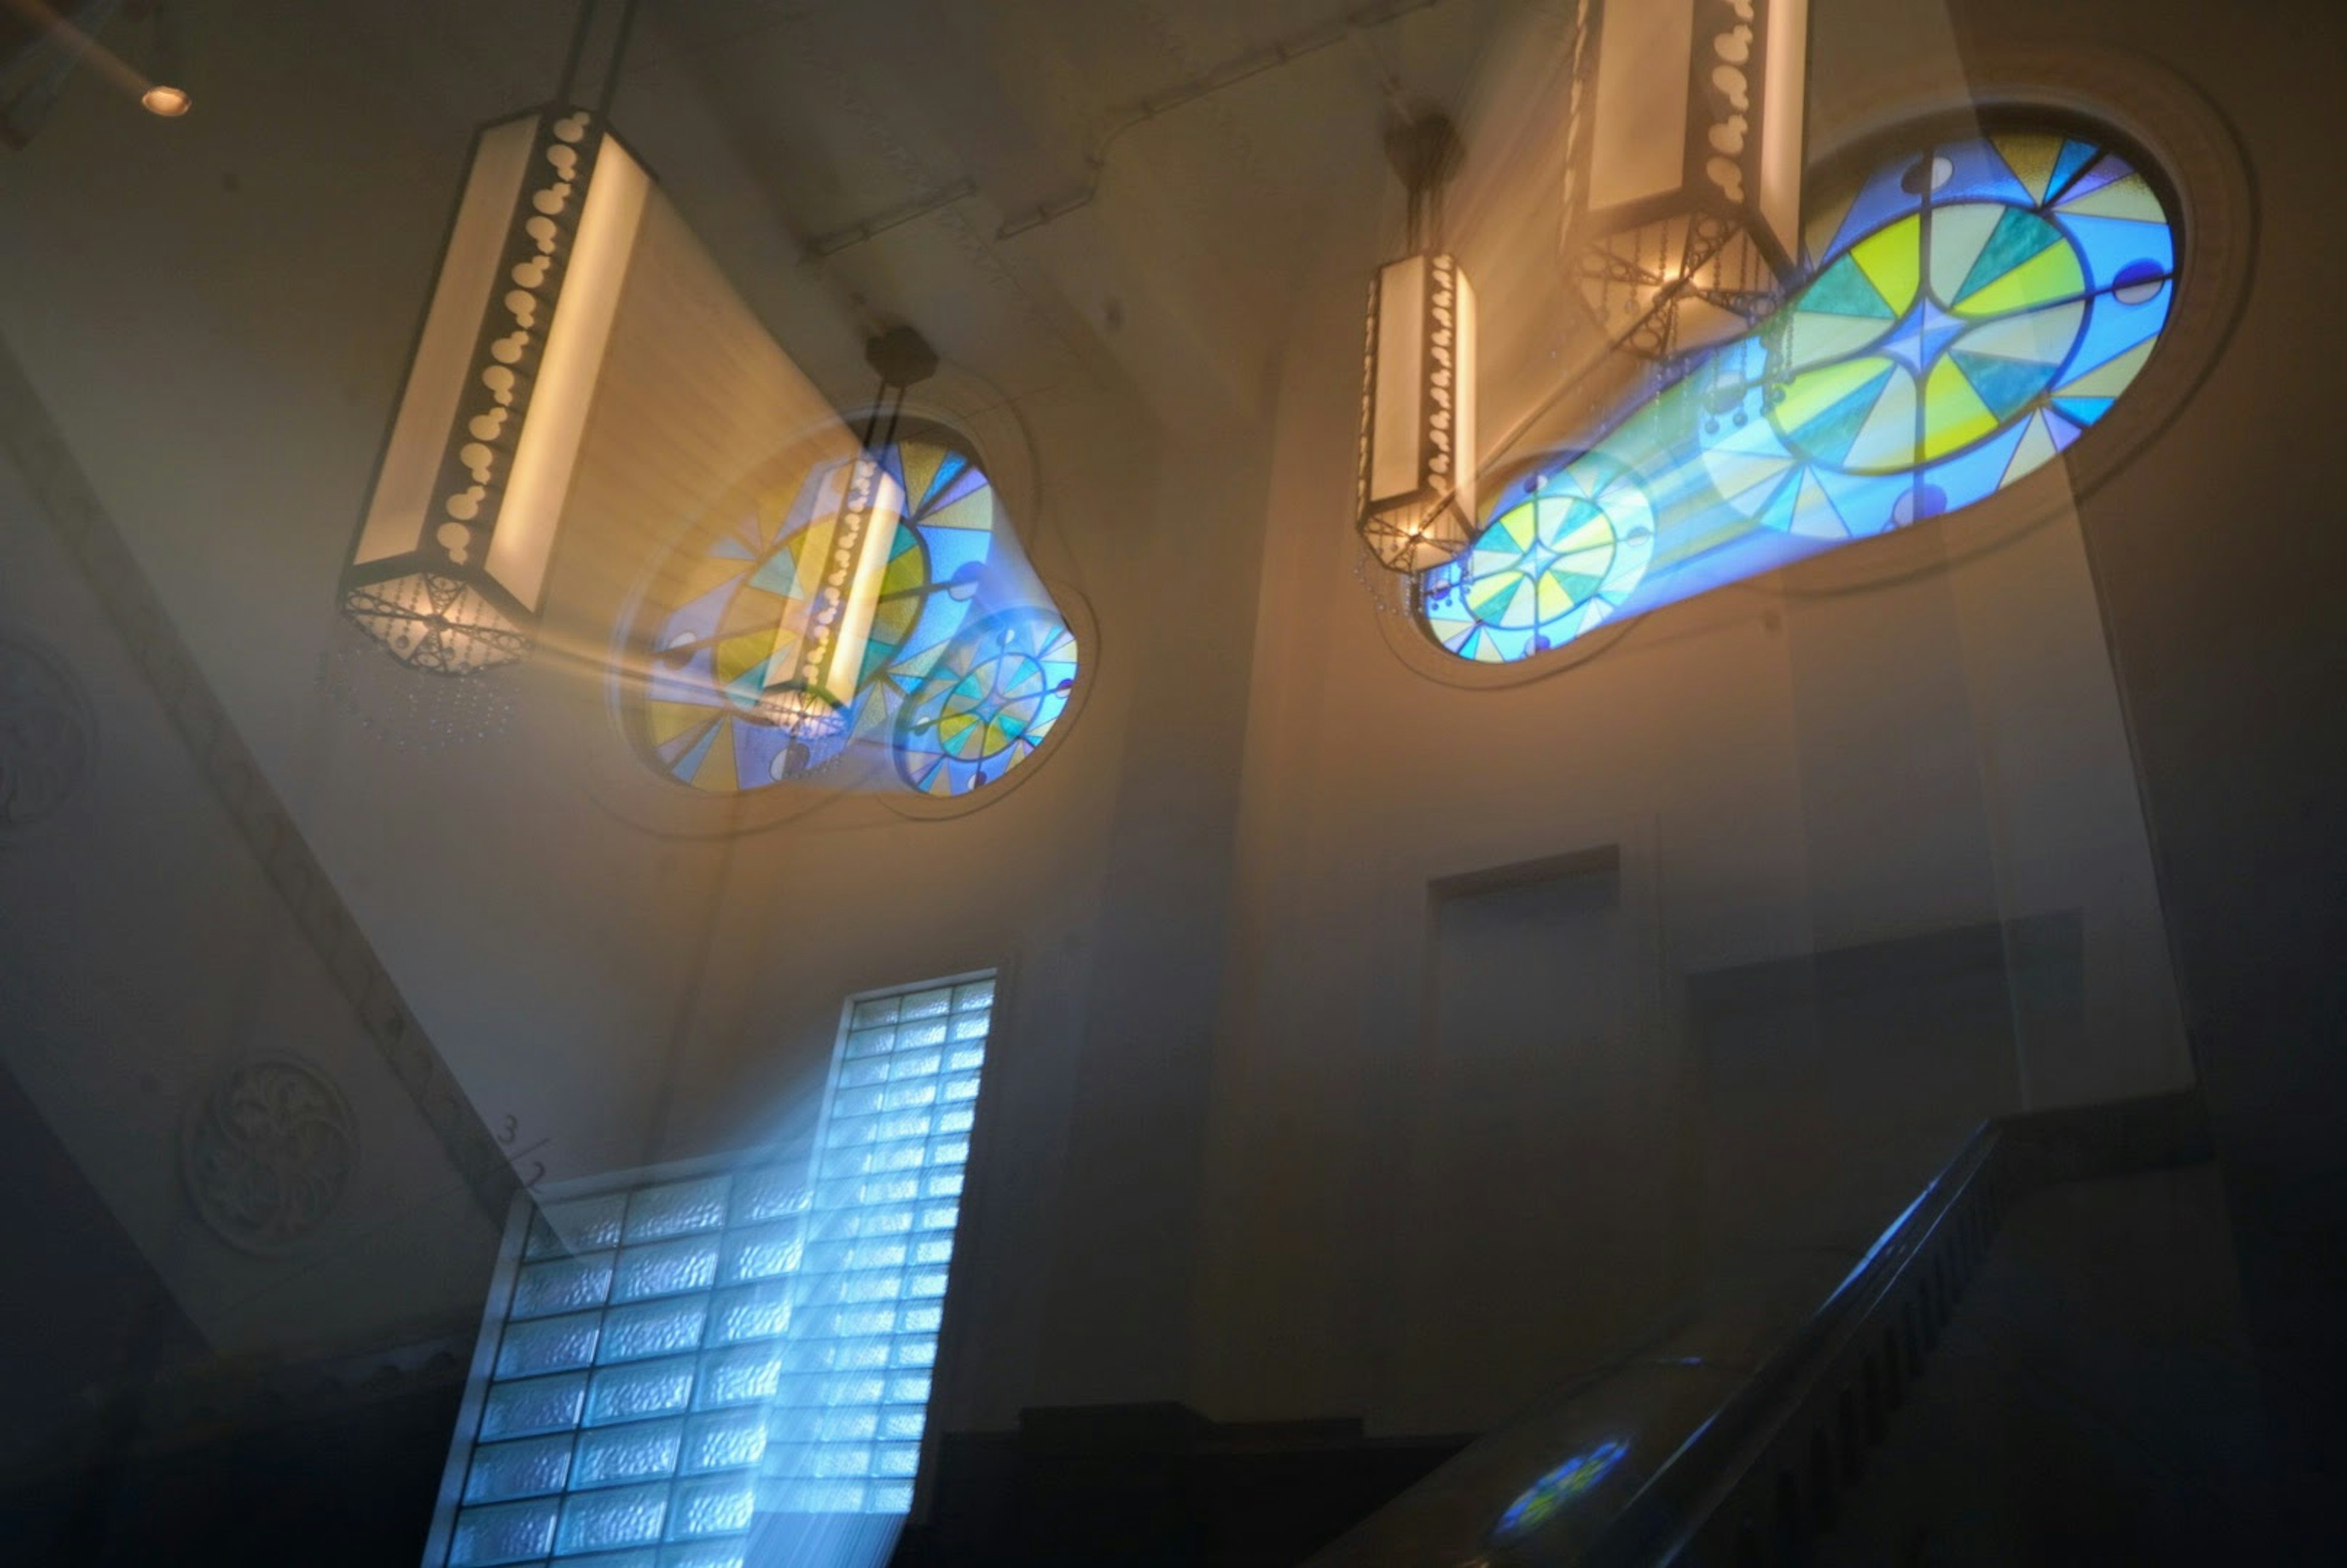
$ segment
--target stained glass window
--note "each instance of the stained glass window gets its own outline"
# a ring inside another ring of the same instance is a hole
[[[855,999],[847,1004],[813,1159],[736,1161],[576,1192],[528,1216],[509,1237],[426,1561],[436,1568],[579,1563],[743,1568],[758,1517],[903,1516],[911,1506],[996,985],[983,975]]]
[[[1560,645],[1617,613],[1635,613],[1852,539],[1973,505],[2052,460],[2111,408],[2153,353],[2170,310],[2178,251],[2172,223],[2152,182],[2120,152],[2072,134],[2020,128],[1931,144],[1884,161],[1809,223],[1806,283],[1750,335],[1696,358],[1671,385],[1624,414],[1585,450],[1559,455],[1507,488],[1467,554],[1419,578],[1417,600],[1427,630],[1449,651],[1484,663],[1522,660]]]
[[[856,746],[895,749],[900,782],[931,794],[959,794],[998,778],[1038,748],[1067,704],[1065,689],[1038,699],[985,682],[1014,672],[986,654],[980,626],[1015,625],[1019,648],[1053,649],[1053,665],[1071,689],[1077,663],[1074,636],[1020,559],[989,479],[969,446],[945,429],[915,425],[882,452],[882,465],[907,498],[884,571],[860,682],[844,733],[815,741],[761,720],[759,702],[794,597],[805,591],[800,559],[826,508],[837,508],[849,462],[844,457],[801,467],[685,551],[659,585],[634,633],[648,666],[621,691],[638,748],[662,774],[706,793],[756,790],[806,774]],[[906,722],[949,668],[954,688],[979,671],[979,686],[939,695],[928,718]],[[966,735],[965,717],[983,713],[982,736]],[[956,765],[938,765],[940,735]]]

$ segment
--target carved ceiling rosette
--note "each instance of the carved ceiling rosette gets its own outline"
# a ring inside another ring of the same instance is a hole
[[[294,1059],[272,1056],[227,1069],[190,1106],[183,1134],[183,1171],[190,1202],[206,1225],[229,1244],[250,1252],[272,1255],[289,1248],[320,1228],[337,1207],[355,1173],[359,1154],[356,1123],[342,1093],[320,1069]]]

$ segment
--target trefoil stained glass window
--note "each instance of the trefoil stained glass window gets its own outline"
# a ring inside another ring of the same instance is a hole
[[[812,565],[803,560],[825,510],[838,507],[849,457],[784,466],[774,484],[755,490],[669,563],[635,618],[630,640],[643,668],[622,673],[621,702],[637,750],[669,779],[717,795],[760,789],[817,771],[860,749],[888,752],[887,784],[938,797],[963,794],[999,779],[1039,750],[1065,713],[1080,671],[1077,638],[1022,558],[989,478],[968,443],[941,427],[911,421],[880,454],[882,470],[901,487],[906,505],[884,568],[860,680],[843,732],[814,738],[762,719],[770,661],[785,658],[791,606],[806,594]]]
[[[1671,385],[1624,414],[1584,449],[1560,454],[1506,487],[1466,555],[1417,579],[1417,606],[1426,632],[1460,658],[1493,663],[1524,660],[1559,646],[1615,615],[1636,613],[1831,547],[1971,506],[2052,461],[2107,413],[2153,354],[2174,298],[2178,240],[2159,191],[2127,157],[2087,136],[2026,128],[1927,143],[1883,161],[1808,223],[1807,282],[1751,334],[1692,359]]]

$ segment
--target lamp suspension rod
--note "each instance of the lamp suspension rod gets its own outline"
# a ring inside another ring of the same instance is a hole
[[[572,108],[590,43],[606,9],[602,0],[581,0],[555,92],[554,103],[562,108]],[[600,88],[593,111],[597,120],[607,122],[620,81],[621,67],[631,39],[640,0],[622,0],[618,8],[618,19],[603,58]]]

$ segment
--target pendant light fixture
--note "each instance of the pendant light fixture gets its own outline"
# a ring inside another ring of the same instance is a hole
[[[756,718],[810,742],[834,738],[845,733],[859,687],[882,581],[906,505],[905,492],[885,460],[895,441],[907,390],[933,375],[939,362],[930,344],[913,328],[900,325],[867,342],[866,361],[881,378],[878,393],[865,423],[856,454],[828,475],[797,561],[797,579],[766,665],[764,691],[753,712]]]
[[[1594,82],[1580,86],[1590,96],[1582,165],[1572,171],[1564,241],[1570,268],[1586,301],[1618,343],[1647,358],[1667,359],[1739,335],[1772,308],[1799,262],[1809,0],[1608,0],[1599,12]]]
[[[579,107],[579,72],[600,5],[585,0],[554,100],[546,108],[485,127],[477,138],[467,176],[366,510],[340,583],[343,611],[406,666],[456,676],[525,658],[530,651],[558,530],[620,292],[651,185],[648,175],[606,127],[634,7],[626,0],[609,47],[600,102]]]
[[[1441,250],[1441,189],[1457,169],[1462,149],[1449,119],[1430,112],[1399,125],[1388,137],[1388,155],[1409,190],[1409,253],[1381,267],[1370,290],[1357,495],[1357,524],[1369,553],[1388,569],[1410,575],[1441,564],[1464,551],[1474,532],[1476,507],[1475,305],[1473,291],[1455,257]]]

